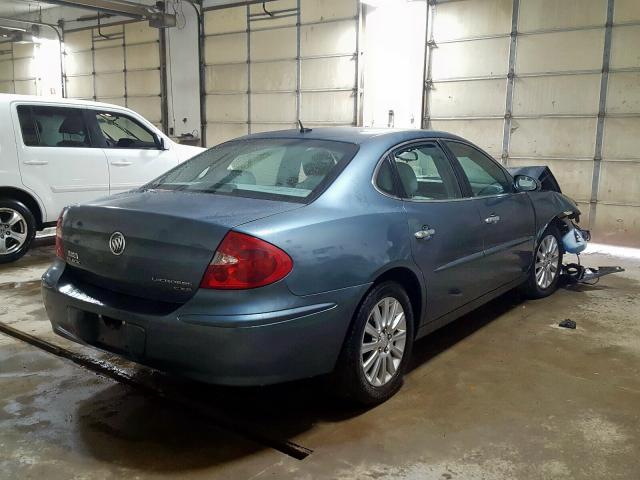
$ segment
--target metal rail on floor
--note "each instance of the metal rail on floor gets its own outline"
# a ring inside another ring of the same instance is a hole
[[[75,352],[66,349],[47,341],[16,329],[0,321],[0,332],[58,357],[69,360],[77,365],[95,373],[109,378],[119,383],[126,385],[173,406],[179,406],[204,417],[217,427],[222,428],[232,433],[237,434],[264,446],[272,448],[298,460],[303,460],[314,451],[288,440],[276,439],[262,432],[257,431],[249,426],[220,415],[213,414],[207,407],[189,398],[167,393],[141,382],[126,372],[106,362]]]

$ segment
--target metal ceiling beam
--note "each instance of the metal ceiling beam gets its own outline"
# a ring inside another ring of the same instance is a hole
[[[163,10],[155,6],[140,4],[125,0],[46,0],[47,3],[85,9],[127,17],[140,20],[148,20],[151,26],[156,28],[171,27],[176,26],[176,19],[175,15],[165,13]]]

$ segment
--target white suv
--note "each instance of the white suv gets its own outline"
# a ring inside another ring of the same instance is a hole
[[[0,264],[13,261],[24,255],[38,230],[54,225],[59,214],[65,206],[132,189],[140,186],[205,149],[181,145],[172,141],[142,116],[126,108],[114,105],[85,101],[4,94],[0,94]]]

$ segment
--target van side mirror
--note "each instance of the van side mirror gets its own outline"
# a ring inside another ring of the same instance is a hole
[[[526,175],[516,175],[514,179],[514,186],[517,192],[526,192],[540,190],[541,186],[540,182],[536,179],[530,176]]]

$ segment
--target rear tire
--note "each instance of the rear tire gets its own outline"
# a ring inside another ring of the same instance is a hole
[[[28,208],[20,202],[10,199],[0,199],[0,264],[9,263],[17,260],[23,256],[28,250],[36,234],[36,221],[34,216]]]
[[[536,246],[533,262],[526,282],[522,285],[521,289],[528,298],[535,299],[543,298],[549,296],[557,290],[561,272],[563,255],[561,235],[559,230],[556,225],[552,224],[547,227]]]
[[[365,298],[355,314],[352,324],[347,335],[335,373],[339,394],[348,399],[362,405],[372,406],[386,401],[400,389],[403,381],[403,375],[411,355],[413,340],[414,319],[410,300],[402,286],[395,282],[390,281],[374,286]]]

